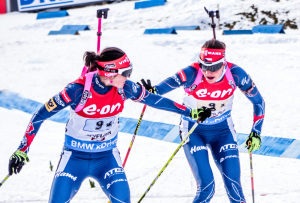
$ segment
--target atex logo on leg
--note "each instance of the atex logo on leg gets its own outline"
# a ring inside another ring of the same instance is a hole
[[[230,150],[234,150],[238,149],[238,145],[236,144],[228,144],[224,145],[221,147],[219,152],[223,152],[224,150],[224,152]]]
[[[111,176],[115,176],[113,175],[124,173],[124,168],[120,168],[122,167],[118,168],[114,168],[105,173],[104,178],[105,180],[108,176],[109,179]]]

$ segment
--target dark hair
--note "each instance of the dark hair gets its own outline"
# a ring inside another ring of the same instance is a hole
[[[88,72],[96,70],[99,65],[95,62],[100,61],[112,61],[120,58],[125,55],[125,52],[120,49],[116,47],[107,47],[109,48],[105,48],[98,56],[95,52],[85,52],[83,58],[85,62],[85,66],[90,68],[89,69]]]
[[[203,48],[219,49],[226,49],[226,47],[225,43],[215,39],[211,39],[213,40],[206,41],[202,47]]]

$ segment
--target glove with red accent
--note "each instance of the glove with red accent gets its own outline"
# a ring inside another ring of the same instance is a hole
[[[255,132],[251,132],[247,139],[245,143],[245,147],[249,150],[248,151],[249,154],[256,150],[260,149],[261,143],[261,138],[259,134]]]
[[[191,110],[190,118],[191,116],[193,120],[197,120],[199,119],[201,123],[207,118],[209,118],[211,115],[211,109],[203,106],[202,108],[194,109]]]
[[[27,162],[29,162],[29,159],[26,153],[22,151],[18,150],[10,157],[9,161],[8,172],[9,170],[9,175],[12,175],[14,173],[16,174],[20,172],[22,168],[25,164]]]
[[[141,83],[143,84],[141,84],[138,82],[136,83],[140,85],[140,86],[144,86],[146,89],[146,90],[150,92],[150,93],[157,94],[156,89],[156,88],[151,85],[151,81],[148,79],[147,78],[147,82],[143,79],[141,79]]]

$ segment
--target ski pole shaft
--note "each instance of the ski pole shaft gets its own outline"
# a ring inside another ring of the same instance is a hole
[[[144,105],[143,109],[142,110],[141,114],[136,127],[134,133],[134,134],[131,141],[130,145],[128,149],[123,163],[123,166],[124,168],[127,161],[129,155],[135,139],[137,133],[141,122],[145,111],[147,106],[148,105]],[[111,203],[109,200],[107,203]]]
[[[98,39],[97,42],[97,54],[101,53],[100,52],[100,44],[102,32],[101,31],[101,22],[102,18],[98,18],[98,26],[97,39]]]
[[[155,183],[156,181],[160,176],[163,172],[174,157],[177,153],[181,147],[186,141],[194,130],[195,130],[198,125],[200,121],[201,120],[197,120],[197,121],[192,127],[186,136],[182,141],[175,151],[171,156],[167,162],[156,177],[155,178],[147,189],[139,200],[138,203],[140,203],[144,198],[151,188]]]
[[[214,18],[212,16],[212,22],[213,34],[215,40],[216,38],[215,29],[215,25],[216,26],[214,22]]]
[[[144,105],[143,109],[139,118],[137,125],[135,129],[134,134],[131,141],[130,145],[128,149],[123,163],[123,166],[124,168],[127,161],[129,155],[133,144],[137,133],[141,122],[145,111],[147,106],[148,105]]]
[[[252,151],[249,155],[250,159],[250,167],[251,179],[252,193],[252,197],[253,203],[255,203],[254,188],[254,184],[253,171],[252,156]]]
[[[7,175],[2,181],[0,184],[0,188],[4,183],[10,176],[11,175]]]

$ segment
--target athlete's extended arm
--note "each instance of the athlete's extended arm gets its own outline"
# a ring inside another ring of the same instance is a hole
[[[235,67],[231,70],[234,77],[235,81],[237,85],[248,99],[250,100],[253,105],[254,112],[253,115],[253,122],[252,129],[246,141],[245,145],[248,149],[249,153],[260,148],[261,143],[261,139],[260,136],[265,113],[265,104],[264,100],[255,84],[248,74],[242,69],[239,67]]]
[[[126,98],[132,99],[134,101],[140,102],[155,108],[168,111],[174,112],[185,116],[192,117],[195,119],[202,117],[200,120],[204,121],[206,118],[210,116],[210,109],[204,108],[196,109],[192,111],[188,108],[169,99],[161,96],[153,94],[147,91],[146,90],[144,86],[141,86],[136,84],[131,81],[127,81],[125,84],[124,88],[124,92],[126,96]],[[201,114],[202,110],[203,111],[207,112],[205,114]]]
[[[77,103],[81,96],[80,91],[82,94],[82,86],[81,86],[77,84],[70,84],[63,90],[54,96],[49,99],[49,101],[44,104],[32,117],[29,123],[22,141],[18,149],[26,153],[29,151],[29,148],[41,125],[44,121],[52,116],[61,110],[67,107],[67,106],[74,105]]]
[[[44,104],[32,117],[27,127],[25,134],[21,143],[16,152],[13,153],[9,160],[9,165],[8,167],[9,171],[9,175],[16,174],[20,172],[25,163],[29,161],[27,154],[30,146],[38,131],[42,123],[47,119],[66,107],[71,105],[75,105],[79,102],[82,92],[82,86],[75,84],[70,84],[62,91],[56,95],[49,99],[49,101]],[[81,92],[81,94],[78,93]]]

